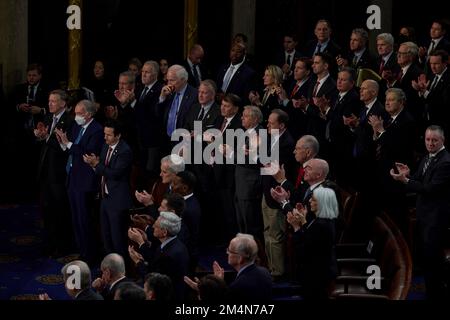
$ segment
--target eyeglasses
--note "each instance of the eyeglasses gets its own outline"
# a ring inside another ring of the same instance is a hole
[[[230,250],[228,247],[226,250],[227,255],[228,254],[233,254],[240,255],[238,252]]]
[[[410,53],[408,52],[397,52],[397,55],[407,55]]]

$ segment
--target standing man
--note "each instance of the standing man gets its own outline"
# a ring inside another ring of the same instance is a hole
[[[127,143],[121,139],[122,128],[118,122],[111,120],[105,123],[104,133],[105,143],[99,158],[94,154],[83,156],[84,161],[92,167],[97,175],[101,176],[101,193],[102,197],[100,215],[103,243],[107,254],[115,252],[123,256],[127,255],[127,220],[128,216],[127,211],[132,205],[132,200],[129,182],[133,154]]]
[[[202,64],[202,62],[204,55],[204,50],[200,44],[194,44],[189,51],[188,57],[183,61],[181,65],[185,68],[188,73],[188,84],[195,88],[198,88],[202,80],[207,79],[207,73]]]
[[[445,148],[444,143],[445,139],[443,130],[438,126],[429,126],[425,133],[425,145],[428,153],[422,160],[415,174],[410,176],[410,170],[407,165],[400,163],[396,163],[397,173],[392,169],[390,171],[391,176],[396,180],[405,184],[408,191],[417,192],[416,210],[417,214],[417,224],[419,235],[423,266],[424,268],[427,297],[431,299],[446,299],[444,279],[446,278],[443,251],[445,243],[445,236],[450,225],[450,196],[450,155]]]
[[[65,168],[66,167],[68,155],[60,147],[55,130],[57,128],[66,131],[72,127],[73,120],[66,110],[68,96],[66,92],[62,90],[55,90],[50,93],[48,101],[49,113],[44,121],[45,125],[34,130],[35,136],[41,144],[41,150],[38,168],[38,180],[40,188],[40,201],[46,235],[46,240],[45,255],[57,256],[69,253],[72,245],[72,233],[70,229],[70,213],[69,204],[66,187],[65,187],[67,176]]]
[[[69,200],[72,213],[72,222],[74,230],[75,239],[81,254],[79,259],[92,263],[96,261],[95,249],[96,241],[94,240],[93,227],[95,224],[95,209],[96,205],[95,201],[98,194],[98,180],[95,173],[89,165],[83,161],[83,155],[88,154],[100,154],[103,143],[103,130],[100,124],[93,118],[96,111],[95,105],[90,100],[82,100],[75,106],[75,120],[77,124],[73,126],[68,136],[66,132],[61,129],[55,129],[61,148],[66,151],[69,155],[66,167],[66,171],[68,175],[68,183],[67,181]]]

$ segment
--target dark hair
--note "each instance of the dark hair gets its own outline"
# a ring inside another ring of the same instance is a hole
[[[189,190],[193,190],[195,186],[196,182],[196,178],[194,174],[192,172],[188,171],[182,171],[178,173],[177,174],[177,175],[181,180],[182,183],[187,186]]]
[[[185,208],[185,202],[184,198],[180,195],[175,193],[169,193],[171,194],[167,194],[162,198],[167,201],[167,205],[170,209],[174,210],[176,215],[181,216]]]
[[[283,39],[285,37],[287,37],[291,38],[294,42],[298,42],[298,38],[296,34],[291,32],[288,32],[284,33]]]
[[[276,108],[278,109],[273,109],[271,113],[273,113],[277,115],[277,121],[281,124],[285,124],[286,127],[289,120],[289,116],[284,110],[280,109]]]
[[[61,100],[65,101],[67,103],[69,99],[67,92],[61,89],[57,89],[52,91],[51,91],[49,95],[57,95],[59,96]]]
[[[244,43],[248,43],[248,38],[245,34],[241,33],[236,33],[234,37],[233,36],[233,40],[234,40],[239,37],[242,38],[242,39]]]
[[[132,282],[121,282],[117,287],[116,292],[118,292],[118,297],[122,300],[146,300],[145,290],[144,292],[143,288]]]
[[[220,303],[224,301],[227,294],[227,287],[225,282],[223,279],[219,278],[212,274],[208,274],[200,279],[200,283],[198,285],[200,299],[204,302],[209,303]]]
[[[343,68],[338,72],[346,72],[350,75],[350,79],[348,80],[352,80],[350,81],[355,82],[356,80],[356,72],[354,68],[349,67],[345,67]]]
[[[42,74],[43,67],[41,67],[43,66],[37,63],[31,63],[33,64],[29,64],[26,70],[27,72],[35,70],[40,74]]]
[[[166,275],[154,272],[147,274],[145,282],[150,290],[153,291],[156,301],[160,301],[167,302],[173,300],[173,291],[172,280]]]
[[[328,69],[330,70],[334,61],[333,57],[328,53],[324,52],[318,52],[314,55],[321,57],[322,60],[329,65],[329,67]]]
[[[105,123],[104,127],[112,128],[114,132],[114,136],[118,136],[118,135],[123,133],[123,127],[121,123],[121,122],[118,121],[113,119],[108,119]]]
[[[449,55],[447,51],[439,49],[440,50],[434,50],[429,54],[430,58],[432,56],[440,56],[443,63],[447,63]]]
[[[446,33],[448,28],[448,24],[446,20],[440,19],[436,19],[431,23],[436,23],[440,25],[443,31]]]
[[[136,57],[131,58],[128,62],[128,66],[130,65],[134,65],[138,67],[139,70],[141,70],[143,65],[140,59]]]
[[[313,62],[311,58],[307,57],[299,57],[294,60],[294,65],[299,61],[303,62],[307,70],[311,72],[312,70],[312,66]]]
[[[228,102],[237,107],[239,107],[241,105],[242,101],[240,97],[232,93],[227,93],[223,98],[224,101]]]

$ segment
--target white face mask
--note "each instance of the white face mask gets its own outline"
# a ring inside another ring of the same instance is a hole
[[[86,124],[86,119],[84,117],[77,115],[76,114],[75,120],[78,125],[83,126]]]

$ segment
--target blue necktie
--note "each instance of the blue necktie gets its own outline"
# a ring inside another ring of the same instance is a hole
[[[180,93],[176,93],[176,94],[172,102],[168,117],[167,132],[167,133],[170,138],[173,132],[176,128],[177,115],[178,113],[179,101]]]
[[[71,154],[70,153],[66,167],[66,170],[67,174],[69,173],[72,166],[72,158],[73,158]],[[86,128],[82,127],[74,143],[75,144],[79,144],[80,141],[83,135],[85,129]]]

